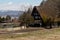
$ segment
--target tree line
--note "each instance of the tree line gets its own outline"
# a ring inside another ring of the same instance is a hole
[[[6,17],[0,17],[0,23],[4,22],[5,21],[11,20],[11,18],[8,14]]]

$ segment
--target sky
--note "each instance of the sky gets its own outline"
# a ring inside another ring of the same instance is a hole
[[[23,11],[27,9],[32,6],[32,7],[40,5],[40,3],[43,1],[41,0],[0,0],[0,10],[19,10]]]

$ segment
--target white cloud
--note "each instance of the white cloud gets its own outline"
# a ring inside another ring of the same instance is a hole
[[[10,2],[6,4],[1,4],[0,6],[0,10],[19,10],[23,11],[27,10],[30,6],[30,4],[28,3],[23,3],[17,4],[13,4],[13,2]]]
[[[8,2],[9,5],[13,4],[13,2]]]

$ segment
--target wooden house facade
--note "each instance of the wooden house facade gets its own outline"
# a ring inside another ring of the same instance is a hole
[[[37,27],[39,23],[39,27],[42,26],[43,26],[43,20],[38,10],[37,9],[36,5],[33,9],[32,14],[31,14],[35,21],[34,22],[34,23]]]

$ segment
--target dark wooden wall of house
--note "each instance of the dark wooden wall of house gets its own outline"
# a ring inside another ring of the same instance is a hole
[[[31,14],[35,21],[34,23],[36,23],[34,24],[38,26],[39,23],[41,25],[38,27],[43,26],[43,21],[41,16],[36,7],[34,7],[32,13],[33,14]]]

